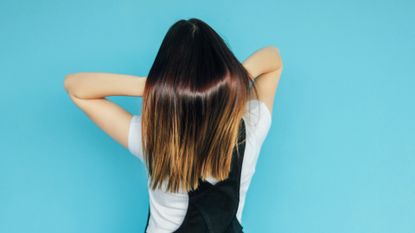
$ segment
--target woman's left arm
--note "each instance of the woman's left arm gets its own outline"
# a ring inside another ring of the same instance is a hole
[[[121,74],[101,73],[83,72],[66,75],[64,81],[64,88],[74,103],[99,127],[111,137],[126,148],[128,149],[128,140],[129,128],[132,115],[122,107],[107,99],[106,96],[142,96],[144,89],[146,77]]]

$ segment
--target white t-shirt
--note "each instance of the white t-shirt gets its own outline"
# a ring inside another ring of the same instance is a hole
[[[270,112],[265,103],[256,99],[252,99],[248,101],[247,108],[243,117],[246,128],[246,141],[244,158],[242,168],[240,190],[240,199],[237,214],[237,218],[241,224],[242,213],[245,201],[246,194],[252,178],[255,172],[256,163],[264,140],[266,137],[271,126],[272,121]],[[151,190],[148,185],[150,212],[150,217],[147,230],[147,233],[170,233],[176,230],[181,224],[184,219],[188,205],[188,196],[187,192],[181,192],[177,193],[165,192],[165,186],[159,189]],[[143,162],[143,153],[141,141],[141,115],[133,115],[130,125],[128,140],[128,148],[131,153],[139,158]],[[211,178],[206,180],[213,184],[217,182],[215,178]]]

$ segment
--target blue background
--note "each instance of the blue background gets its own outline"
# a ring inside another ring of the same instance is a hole
[[[207,22],[223,37],[239,59],[244,60],[253,50],[273,44],[279,48],[284,62],[284,70],[276,96],[272,127],[262,149],[243,214],[243,224],[246,232],[321,233],[415,233],[415,73],[414,69],[415,55],[415,5],[413,1],[358,0],[342,1],[145,1],[74,1],[22,1],[2,0],[0,4],[0,54],[1,100],[0,215],[0,233],[84,233],[142,232],[146,222],[148,204],[144,166],[140,161],[93,124],[70,100],[63,88],[64,75],[79,71],[124,73],[146,76],[168,28],[179,19],[197,17]],[[110,97],[135,115],[141,112],[141,97]]]

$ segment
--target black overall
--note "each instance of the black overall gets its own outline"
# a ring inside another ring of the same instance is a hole
[[[228,178],[213,185],[207,181],[203,181],[199,177],[199,187],[188,192],[189,200],[188,208],[186,214],[182,223],[174,233],[243,233],[243,229],[236,216],[239,203],[239,197],[240,181],[242,165],[245,149],[245,143],[246,133],[244,119],[241,120],[238,141],[238,145],[234,147],[232,156],[231,169]],[[149,209],[145,232],[147,230],[150,214]],[[237,146],[239,151],[239,157],[238,155]]]

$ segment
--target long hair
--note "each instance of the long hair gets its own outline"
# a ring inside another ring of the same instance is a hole
[[[169,29],[163,40],[146,80],[143,96],[142,123],[142,141],[144,158],[150,180],[151,190],[161,187],[163,182],[167,181],[166,191],[175,192],[182,190],[188,191],[197,188],[199,177],[203,180],[210,176],[220,180],[227,179],[230,170],[233,148],[237,144],[239,128],[249,96],[251,86],[255,88],[248,72],[233,54],[224,41],[208,24],[197,18],[191,18],[187,20],[182,19],[173,24]]]

